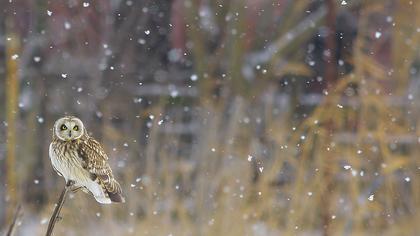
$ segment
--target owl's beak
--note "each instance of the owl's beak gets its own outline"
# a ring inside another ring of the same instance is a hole
[[[71,137],[71,131],[69,131],[68,136]]]

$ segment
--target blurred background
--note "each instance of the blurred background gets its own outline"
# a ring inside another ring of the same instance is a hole
[[[67,200],[55,229],[56,235],[225,235],[273,236],[278,235],[417,235],[420,231],[420,125],[420,3],[415,0],[88,0],[45,1],[1,0],[0,8],[0,231],[5,232],[11,223],[18,204],[23,206],[17,218],[17,235],[45,235],[49,218],[65,182],[51,168],[48,151],[54,120],[65,115],[76,115],[82,119],[91,135],[101,142],[110,157],[110,163],[126,197],[126,204],[101,206],[90,196],[82,193],[72,194]]]

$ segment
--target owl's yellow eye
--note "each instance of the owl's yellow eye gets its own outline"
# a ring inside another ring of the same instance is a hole
[[[64,125],[64,124],[60,127],[60,131],[61,129],[62,131],[67,130],[67,126]]]
[[[73,128],[74,131],[78,131],[79,129],[79,128],[76,124]]]

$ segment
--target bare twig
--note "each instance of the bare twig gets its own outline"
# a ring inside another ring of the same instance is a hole
[[[68,192],[73,184],[73,182],[69,181],[64,188],[57,203],[53,213],[50,219],[48,227],[46,234],[46,236],[48,236],[52,235],[53,230],[56,223],[59,217],[59,214],[63,206]]]
[[[8,232],[7,230],[6,236],[12,236],[14,234],[16,227],[17,223],[22,216],[22,208],[20,204],[19,204],[16,209],[13,220],[9,227]]]

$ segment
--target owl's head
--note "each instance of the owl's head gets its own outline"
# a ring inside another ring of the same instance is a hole
[[[80,138],[84,135],[85,130],[84,126],[82,122],[79,118],[72,116],[67,116],[57,120],[54,125],[54,133],[60,140],[65,141],[69,141],[76,140]]]

